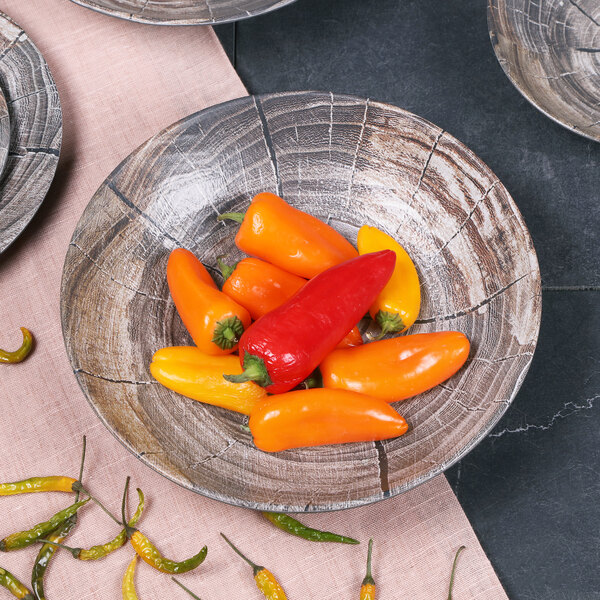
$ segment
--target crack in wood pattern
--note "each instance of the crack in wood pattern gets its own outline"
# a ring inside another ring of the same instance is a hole
[[[58,93],[47,64],[36,47],[23,31],[8,17],[0,12],[0,87],[5,97],[8,117],[3,118],[3,106],[0,102],[0,169],[4,153],[4,166],[0,181],[0,253],[4,251],[18,236],[32,219],[44,199],[54,176],[58,162],[62,138],[62,118]],[[6,125],[10,128],[7,153],[4,138]]]
[[[162,25],[198,25],[224,23],[231,22],[267,13],[292,3],[297,0],[71,0],[76,4],[86,7],[101,13],[135,22]]]
[[[531,240],[516,206],[496,176],[465,146],[427,121],[393,106],[330,93],[302,92],[242,98],[193,114],[153,137],[125,160],[99,188],[81,217],[65,259],[61,296],[61,315],[66,346],[76,377],[93,408],[115,436],[146,463],[183,486],[226,502],[264,510],[321,511],[361,505],[400,493],[445,470],[488,433],[508,407],[528,369],[537,340],[541,304],[539,271]],[[365,222],[396,236],[414,258],[423,283],[422,315],[413,332],[453,328],[464,332],[472,342],[472,355],[465,367],[444,385],[398,405],[412,427],[404,437],[382,442],[300,449],[274,454],[261,453],[253,445],[243,415],[183,398],[159,385],[151,385],[148,368],[153,352],[163,346],[192,343],[170,300],[165,275],[166,260],[177,239],[212,268],[218,255],[227,254],[232,262],[242,257],[234,244],[236,225],[217,223],[214,212],[244,211],[254,193],[277,189],[278,182],[287,201],[327,221],[354,242],[358,228]]]
[[[600,88],[600,4],[595,0],[547,0],[538,4],[528,0],[488,0],[488,24],[494,51],[505,73],[525,98],[550,118],[571,130],[593,140],[600,141],[600,107],[598,100]]]

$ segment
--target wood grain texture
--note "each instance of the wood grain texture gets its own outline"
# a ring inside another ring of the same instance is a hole
[[[536,3],[531,0],[488,0],[488,22],[491,40],[498,59],[508,77],[522,94],[535,106],[552,119],[571,130],[593,140],[600,141],[600,3],[596,0],[546,0]]]
[[[136,22],[161,25],[194,25],[213,24],[231,22],[263,14],[290,4],[296,0],[71,0],[75,3],[108,15]]]
[[[10,118],[7,101],[1,88],[0,89],[0,178],[4,170],[8,156],[10,141]]]
[[[0,12],[0,87],[6,96],[10,122],[10,142],[7,160],[0,182],[0,254],[12,243],[34,216],[48,191],[57,167],[62,139],[62,118],[58,93],[55,84],[45,60],[24,31],[7,16]]]
[[[352,97],[321,93],[303,92],[240,98],[191,115],[152,138],[129,157],[108,177],[89,203],[73,235],[63,271],[61,314],[66,347],[77,379],[96,412],[118,439],[144,462],[181,485],[211,497],[244,506],[285,511],[322,511],[367,504],[405,491],[443,471],[481,441],[508,408],[528,369],[537,342],[541,305],[539,271],[532,243],[520,214],[504,186],[468,148],[434,125],[399,108]],[[183,398],[154,382],[148,368],[153,352],[163,346],[191,343],[169,297],[165,269],[169,252],[180,245],[194,251],[215,274],[216,255],[228,254],[231,262],[242,256],[234,246],[235,224],[216,223],[217,213],[245,210],[252,195],[266,190],[280,193],[295,206],[329,222],[354,242],[357,229],[364,223],[375,225],[397,238],[415,260],[423,285],[423,310],[412,332],[458,329],[470,338],[473,350],[465,368],[439,388],[397,405],[412,427],[405,436],[391,441],[311,448],[268,454],[254,448],[250,435],[242,430],[243,416]]]

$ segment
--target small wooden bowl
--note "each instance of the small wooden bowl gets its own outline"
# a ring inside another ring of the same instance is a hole
[[[555,121],[574,132],[600,142],[600,3],[596,0],[545,0],[539,3],[528,0],[488,0],[488,26],[495,53],[504,71],[516,88],[539,110]]]
[[[0,173],[0,254],[18,237],[32,219],[45,197],[56,172],[62,140],[62,116],[57,89],[47,64],[37,48],[23,30],[7,16],[0,12],[0,87],[5,98],[9,118],[3,119],[0,107],[0,162],[5,148],[6,128],[9,121],[9,144],[4,167]]]
[[[192,115],[156,135],[125,160],[96,192],[76,228],[64,265],[61,312],[66,347],[77,379],[97,414],[115,436],[144,462],[180,485],[216,499],[247,507],[281,511],[322,511],[358,506],[401,493],[444,471],[474,447],[496,424],[513,399],[529,367],[538,337],[541,305],[540,278],[535,252],[519,211],[503,185],[469,149],[433,124],[394,106],[328,93],[300,92],[238,99]],[[215,274],[216,256],[228,253],[231,261],[242,256],[233,244],[237,225],[215,221],[219,212],[244,211],[253,195],[263,190],[277,192],[295,206],[327,221],[353,241],[361,224],[376,225],[395,237],[413,257],[422,280],[423,300],[420,318],[410,332],[458,329],[470,338],[473,352],[464,368],[440,387],[396,405],[412,427],[404,437],[379,443],[362,443],[302,449],[267,455],[254,447],[241,415],[186,399],[155,383],[148,370],[153,352],[165,346],[191,343],[170,300],[165,273],[169,252],[180,245],[194,251]]]
[[[292,3],[297,0],[149,0],[71,0],[76,4],[86,7],[101,13],[131,21],[140,23],[162,25],[211,25],[236,21],[267,13]]]

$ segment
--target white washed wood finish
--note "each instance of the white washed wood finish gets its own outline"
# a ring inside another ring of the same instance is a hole
[[[1,88],[0,89],[0,178],[1,178],[8,156],[10,141],[10,118],[7,101]]]
[[[77,379],[96,412],[117,438],[143,461],[179,484],[211,497],[244,506],[285,511],[319,511],[360,505],[401,493],[443,471],[476,445],[490,430],[509,406],[529,367],[537,340],[541,306],[539,270],[530,236],[511,197],[492,172],[469,149],[436,126],[400,108],[346,96],[303,92],[238,99],[194,114],[155,136],[126,159],[109,177],[93,197],[75,230],[64,266],[61,313],[66,346]],[[233,244],[237,225],[216,222],[217,213],[245,210],[252,195],[265,190],[281,193],[291,204],[330,223],[354,242],[358,227],[365,223],[380,227],[404,245],[417,265],[423,285],[422,314],[411,332],[458,329],[472,340],[472,355],[461,372],[434,390],[396,406],[412,427],[405,436],[391,441],[301,449],[271,455],[257,450],[241,427],[243,416],[181,397],[153,381],[148,368],[153,352],[164,346],[191,343],[169,297],[165,269],[169,252],[180,245],[195,252],[216,276],[215,257],[227,253],[231,262],[242,256]]]
[[[5,96],[9,114],[10,130],[10,142],[6,163],[0,179],[0,254],[12,243],[34,216],[48,191],[57,167],[62,138],[62,118],[58,93],[49,69],[41,54],[23,30],[5,15],[0,12],[0,86]],[[0,117],[0,131],[4,125]]]
[[[291,3],[296,0],[71,0],[75,3],[109,15],[141,23],[168,25],[197,25],[222,23],[240,20],[275,10]]]
[[[542,0],[535,2],[528,0],[488,0],[488,22],[492,43],[499,61],[506,74],[521,93],[536,107],[552,119],[575,132],[600,142],[600,2],[596,0]]]

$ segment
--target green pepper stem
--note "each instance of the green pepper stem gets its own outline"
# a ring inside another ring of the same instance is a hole
[[[232,266],[227,264],[223,262],[222,257],[217,257],[217,264],[220,270],[224,280],[225,281],[232,275],[235,270],[237,263]]]
[[[121,522],[102,504],[100,500],[95,497],[82,485],[80,481],[77,481],[72,485],[72,489],[77,492],[81,492],[85,494],[96,504],[113,520],[118,524],[121,525]]]
[[[30,331],[24,327],[20,327],[23,338],[21,346],[16,350],[11,352],[0,349],[0,363],[18,363],[23,361],[31,352],[33,345],[33,337]]]
[[[200,598],[184,585],[180,582],[174,577],[170,578],[179,586],[187,592],[190,596],[196,600],[201,600]]]
[[[234,383],[242,383],[252,381],[263,387],[267,387],[273,383],[270,377],[265,364],[262,358],[253,355],[246,351],[244,357],[243,365],[244,369],[243,373],[234,375],[224,374],[223,377],[228,381]]]
[[[216,344],[221,350],[230,350],[235,347],[244,331],[244,326],[242,321],[236,316],[232,316],[217,322],[213,333],[212,342]]]
[[[371,570],[372,550],[373,543],[373,539],[370,539],[368,547],[367,564],[366,576],[363,580],[362,585],[375,585],[374,579],[373,579]]]
[[[82,453],[79,472],[78,481],[81,485],[83,473],[86,454],[86,437],[84,434],[82,445]],[[80,493],[81,490],[77,489],[75,501],[79,501]]]
[[[80,548],[74,548],[55,541],[52,541],[48,539],[41,538],[36,541],[41,543],[59,547],[71,553],[74,558],[78,558],[80,553],[82,549]]]
[[[389,333],[398,333],[405,329],[404,323],[401,317],[398,313],[395,313],[379,310],[375,316],[375,320],[381,328],[381,334],[373,341],[377,341],[381,339]]]
[[[245,556],[222,532],[220,534],[235,552],[252,567],[255,576],[261,571],[265,569],[265,567],[257,565]]]
[[[245,213],[235,212],[228,212],[230,213],[225,213],[221,214],[217,217],[217,221],[230,220],[236,221],[236,222],[241,224],[242,223],[245,216]]]
[[[128,520],[126,516],[126,503],[128,494],[128,490],[130,481],[130,476],[127,476],[122,499],[121,510],[122,520],[122,524],[125,529],[128,540],[132,536],[136,529],[132,527],[128,524]],[[138,492],[139,495],[139,489]]]
[[[447,600],[452,600],[452,593],[454,582],[456,567],[459,554],[465,549],[465,545],[458,548],[458,549],[455,555],[452,568],[449,585],[449,590]]]

